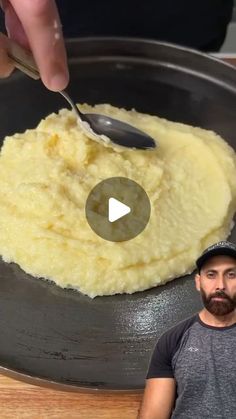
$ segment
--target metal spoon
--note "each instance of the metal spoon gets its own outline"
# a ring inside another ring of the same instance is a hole
[[[101,140],[106,143],[108,143],[110,139],[115,144],[130,148],[143,149],[152,149],[157,146],[157,142],[147,134],[127,123],[107,116],[95,113],[82,113],[71,98],[66,90],[64,90],[59,92],[69,103],[76,114],[82,128],[89,137],[93,139]],[[13,61],[16,67],[34,79],[40,79],[40,75],[32,54],[24,49],[15,42],[8,38],[8,55]]]

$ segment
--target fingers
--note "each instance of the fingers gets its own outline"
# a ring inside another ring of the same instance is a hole
[[[30,46],[26,35],[22,25],[14,9],[9,1],[5,0],[3,4],[4,8],[5,16],[5,24],[7,32],[9,37],[13,39],[23,47],[29,49],[30,49]]]
[[[14,68],[14,66],[7,54],[6,49],[7,46],[5,38],[0,34],[0,77],[7,77],[10,75]]]
[[[24,33],[29,40],[29,44],[39,69],[43,83],[50,89],[56,91],[64,89],[68,83],[69,78],[66,55],[59,16],[54,0],[10,0],[12,6],[18,18],[17,26],[20,21],[24,29]],[[14,33],[11,20],[12,16],[10,10],[9,27],[10,25],[9,32],[13,31],[15,40],[17,40],[18,32]],[[21,40],[24,44],[24,34]]]

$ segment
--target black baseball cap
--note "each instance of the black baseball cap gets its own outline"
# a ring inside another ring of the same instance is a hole
[[[204,251],[200,257],[196,260],[196,264],[199,272],[204,264],[206,263],[206,261],[215,256],[229,256],[235,259],[236,259],[236,246],[235,244],[228,241],[221,241],[212,245],[205,250]]]

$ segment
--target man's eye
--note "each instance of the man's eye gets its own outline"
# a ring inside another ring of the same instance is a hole
[[[214,278],[214,273],[212,272],[208,272],[207,275],[208,278]]]
[[[227,275],[229,278],[236,278],[236,271],[229,271]]]

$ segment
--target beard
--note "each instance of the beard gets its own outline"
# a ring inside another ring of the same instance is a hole
[[[227,295],[222,291],[219,291],[213,294],[211,294],[207,296],[204,290],[201,287],[201,294],[203,303],[205,308],[212,314],[217,316],[221,316],[226,315],[234,311],[236,307],[236,294],[234,294],[232,298]],[[220,297],[224,298],[224,300],[218,301],[213,299],[213,297]]]

